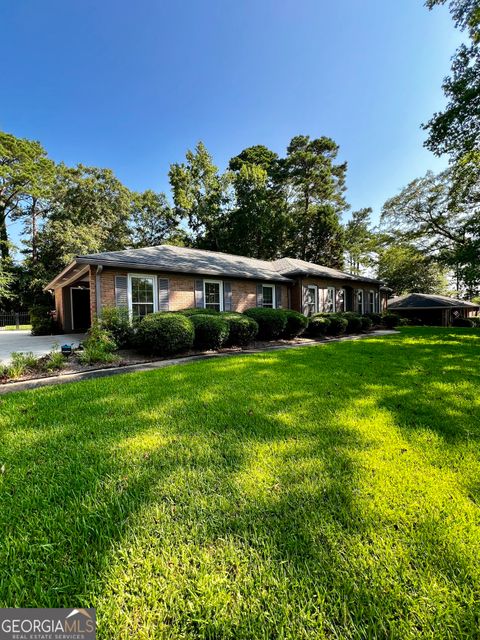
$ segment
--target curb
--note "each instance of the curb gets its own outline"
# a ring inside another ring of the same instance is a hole
[[[346,336],[321,340],[303,344],[275,345],[270,347],[246,349],[241,351],[230,353],[208,353],[136,364],[108,368],[96,369],[88,371],[8,383],[0,386],[0,396],[15,392],[19,392],[38,388],[112,376],[122,374],[151,371],[176,365],[181,365],[199,361],[220,358],[228,358],[274,351],[326,345],[334,342],[353,341],[388,335],[394,335],[399,332],[393,330],[379,330],[363,335]]]

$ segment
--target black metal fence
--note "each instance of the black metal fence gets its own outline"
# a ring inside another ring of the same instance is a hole
[[[30,324],[30,317],[28,312],[12,312],[10,313],[0,312],[0,331],[19,330],[29,328]]]

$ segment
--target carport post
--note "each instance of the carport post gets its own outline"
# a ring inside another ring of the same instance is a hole
[[[19,330],[20,326],[19,316],[19,312],[15,312],[15,322],[16,330]]]

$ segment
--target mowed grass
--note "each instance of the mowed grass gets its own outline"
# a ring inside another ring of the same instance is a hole
[[[150,372],[48,388],[4,397],[0,405],[0,503],[0,607],[96,607],[100,639],[202,638],[207,639],[480,638],[480,330],[465,329],[404,329],[400,335],[197,363]]]

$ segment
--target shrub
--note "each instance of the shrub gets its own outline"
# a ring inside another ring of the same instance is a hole
[[[369,317],[372,321],[373,325],[381,325],[382,321],[382,317],[381,314],[377,313],[369,312],[371,313],[367,313],[362,317]]]
[[[194,340],[194,327],[192,321],[184,315],[175,313],[165,312],[157,312],[145,316],[139,324],[136,339],[137,344],[140,349],[149,354],[168,355],[183,352],[192,348]]]
[[[471,327],[475,326],[473,321],[472,320],[472,319],[460,316],[455,318],[454,318],[451,323],[453,327]]]
[[[26,353],[17,352],[13,352],[10,357],[10,362],[3,368],[3,374],[10,379],[16,379],[24,375],[29,371],[36,369],[38,365],[38,360],[34,354],[30,352]]]
[[[397,314],[390,312],[386,312],[386,313],[382,315],[382,324],[384,324],[387,328],[392,329],[399,325],[400,321],[400,316]]]
[[[361,319],[361,330],[364,331],[370,331],[373,325],[373,321],[372,318],[366,315],[362,315],[360,319]]]
[[[123,348],[131,346],[133,342],[134,332],[130,319],[128,309],[123,307],[107,307],[102,310],[101,319],[101,326],[111,334],[118,348]]]
[[[276,340],[281,336],[285,329],[287,322],[287,317],[284,310],[258,307],[245,310],[245,315],[252,318],[257,322],[259,327],[258,336],[257,336],[259,340]]]
[[[480,316],[474,316],[469,318],[472,322],[474,327],[480,328]]]
[[[48,355],[44,358],[42,364],[42,368],[47,371],[52,371],[59,370],[63,368],[65,364],[65,359],[62,353],[58,350],[52,349]]]
[[[340,314],[332,313],[327,316],[330,321],[330,324],[328,330],[328,335],[338,336],[343,334],[346,332],[348,324],[348,320]]]
[[[326,316],[314,316],[309,319],[308,327],[307,331],[309,336],[316,337],[320,337],[324,336],[329,333],[330,323],[330,319]]]
[[[347,321],[346,333],[359,333],[362,329],[362,316],[354,312],[346,312],[341,314]]]
[[[54,321],[50,307],[37,305],[29,309],[31,325],[32,327],[31,334],[35,336],[48,335],[55,334],[58,330],[58,324]]]
[[[242,314],[231,312],[222,312],[221,317],[229,324],[229,334],[226,342],[226,346],[246,346],[254,341],[258,333],[259,325],[254,319]]]
[[[298,312],[291,310],[282,310],[287,319],[285,328],[281,336],[288,339],[296,337],[302,333],[306,328],[308,324],[308,318],[302,314]]]
[[[195,333],[194,340],[194,347],[201,350],[220,349],[228,338],[229,332],[229,323],[223,318],[218,315],[192,314],[190,320],[193,324]]]
[[[79,356],[81,364],[105,363],[117,361],[114,351],[118,348],[112,336],[107,330],[103,328],[98,320],[95,320],[88,332],[85,340],[83,344],[83,350]]]
[[[212,309],[200,308],[188,308],[177,312],[188,317],[195,315],[215,315],[219,313],[218,311]]]

